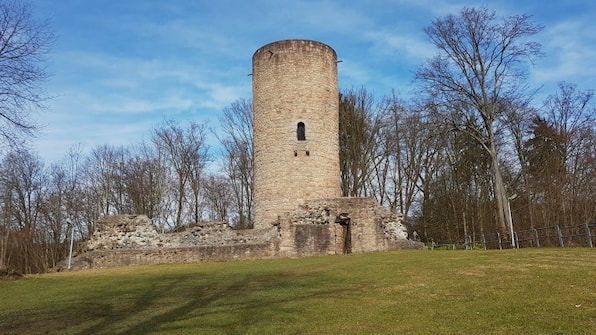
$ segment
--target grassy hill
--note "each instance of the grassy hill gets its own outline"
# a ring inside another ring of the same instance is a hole
[[[176,264],[29,276],[19,280],[0,281],[0,334],[594,334],[596,327],[596,249],[529,249],[498,251],[428,251],[383,253],[292,259],[214,263]]]

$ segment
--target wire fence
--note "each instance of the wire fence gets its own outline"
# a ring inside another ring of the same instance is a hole
[[[574,226],[555,226],[536,228],[527,230],[517,231],[513,233],[513,237],[509,234],[496,232],[494,233],[484,233],[467,236],[463,241],[437,243],[431,241],[430,250],[441,249],[449,249],[451,250],[464,249],[468,250],[473,249],[507,249],[533,247],[588,247],[593,248],[596,243],[596,224],[585,224]]]

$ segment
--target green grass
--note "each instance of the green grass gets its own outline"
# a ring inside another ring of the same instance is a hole
[[[0,281],[0,334],[594,334],[596,330],[596,249],[529,249],[498,251],[430,251],[382,253],[293,259],[147,266],[28,276],[21,280]]]

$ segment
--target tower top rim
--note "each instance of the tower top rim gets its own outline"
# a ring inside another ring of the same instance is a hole
[[[280,40],[269,43],[262,46],[255,51],[253,55],[253,60],[262,52],[266,50],[272,51],[277,50],[284,49],[288,46],[299,44],[305,45],[309,45],[315,48],[325,49],[331,52],[335,60],[337,57],[336,51],[330,46],[322,42],[317,41],[308,39],[283,39],[285,40]]]

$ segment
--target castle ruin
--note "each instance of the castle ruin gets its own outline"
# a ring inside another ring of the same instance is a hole
[[[401,217],[368,198],[340,197],[339,138],[339,99],[336,52],[326,44],[308,40],[284,40],[268,44],[258,49],[252,57],[254,145],[255,228],[246,230],[233,230],[225,223],[198,223],[181,232],[165,234],[157,233],[150,220],[144,216],[116,216],[103,218],[96,223],[97,229],[75,258],[74,268],[104,267],[137,264],[309,256],[409,249],[421,249],[424,245],[409,240]]]
[[[340,196],[339,140],[339,101],[337,71],[337,57],[335,51],[327,45],[315,41],[297,40],[286,40],[264,45],[253,54],[253,87],[255,218],[255,227],[267,226],[277,221],[279,216],[291,211],[308,200],[314,199],[335,198]]]

